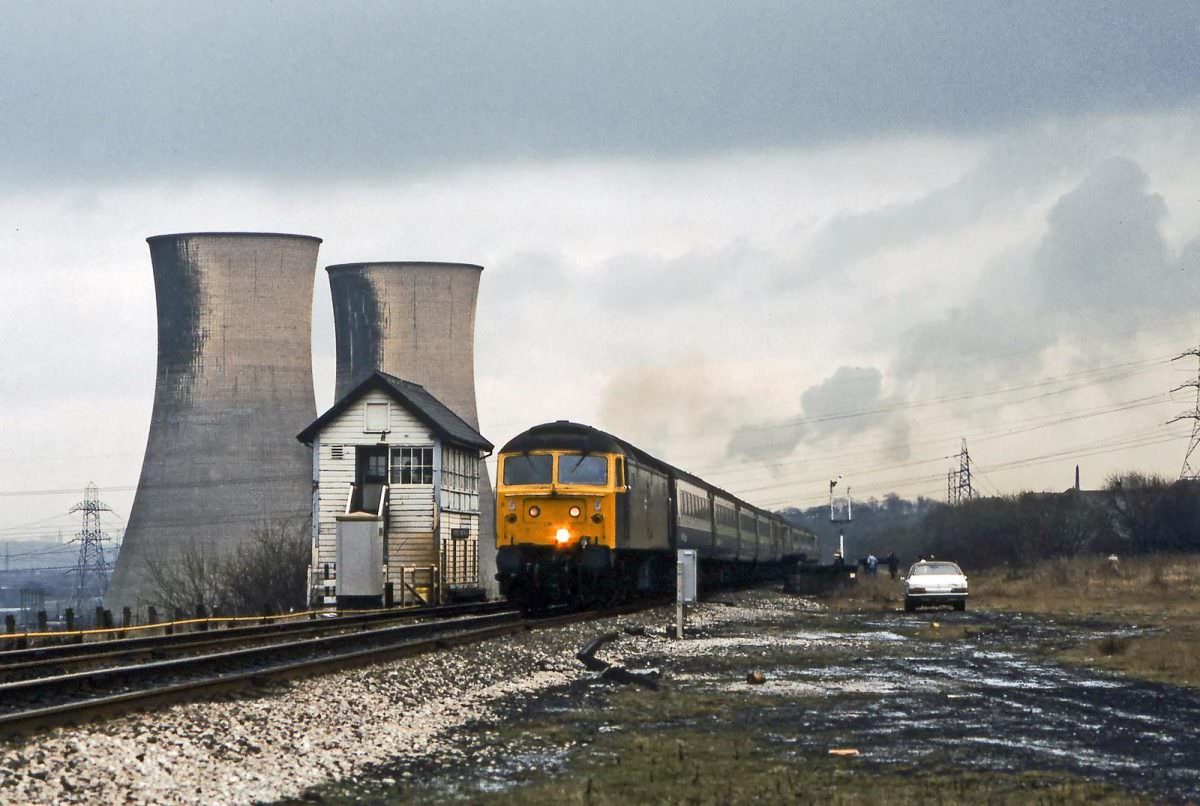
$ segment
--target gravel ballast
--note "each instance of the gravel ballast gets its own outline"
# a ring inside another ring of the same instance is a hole
[[[476,728],[494,718],[499,708],[551,688],[570,684],[590,676],[573,657],[585,640],[630,623],[654,625],[645,636],[625,636],[600,654],[617,664],[653,644],[660,653],[673,643],[664,636],[674,610],[664,608],[633,616],[555,628],[273,686],[261,692],[131,714],[99,724],[60,728],[26,739],[12,737],[0,747],[0,803],[240,803],[296,797],[317,784],[375,774],[380,766],[420,770],[422,760],[436,759],[438,764],[472,762],[455,758],[463,743],[453,741],[457,730],[470,723]],[[688,623],[693,625],[739,618],[741,608],[701,604]]]

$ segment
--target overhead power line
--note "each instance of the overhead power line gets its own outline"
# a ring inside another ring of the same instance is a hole
[[[1174,441],[1178,437],[1163,433],[1163,425],[1157,425],[1089,443],[1042,454],[973,469],[973,475],[981,469],[988,473],[998,473],[1038,466],[1066,459],[1075,459],[1164,444]],[[929,485],[945,483],[946,476],[940,472],[935,474],[883,479],[873,483],[866,483],[859,487],[860,494],[881,494],[919,486],[931,497],[938,495],[938,489]],[[811,496],[779,498],[769,501],[757,501],[757,505],[767,508],[789,504],[813,506],[825,500],[823,494],[817,493]],[[743,491],[733,490],[736,495],[743,495]],[[817,481],[811,481],[811,486],[817,487]]]

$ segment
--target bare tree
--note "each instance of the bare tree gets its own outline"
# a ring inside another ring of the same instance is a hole
[[[1113,475],[1108,479],[1107,489],[1116,527],[1121,538],[1134,550],[1143,550],[1153,545],[1156,531],[1155,512],[1159,500],[1167,488],[1168,482],[1162,476],[1131,472],[1121,475]]]
[[[229,606],[238,612],[259,614],[278,613],[305,607],[307,603],[306,577],[311,559],[307,520],[275,520],[261,523],[253,531],[251,539],[239,546],[223,565],[222,573]]]
[[[307,606],[306,576],[312,559],[305,521],[267,521],[256,526],[250,539],[237,548],[224,565],[223,574],[230,606],[240,613],[283,613]]]
[[[201,604],[211,613],[262,615],[302,608],[306,605],[306,574],[311,559],[307,531],[307,521],[273,520],[263,522],[254,527],[250,537],[232,551],[222,554],[212,546],[196,541],[168,549],[162,548],[147,553],[146,570],[150,591],[150,602],[171,612],[177,608],[190,613]]]
[[[181,546],[169,547],[160,546],[146,552],[146,576],[149,583],[150,603],[166,609],[168,613],[178,609],[189,613],[200,605],[213,612],[223,609],[226,603],[224,560],[215,548],[200,541],[193,540]]]

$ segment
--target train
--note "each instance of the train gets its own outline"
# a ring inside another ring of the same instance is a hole
[[[623,439],[585,424],[558,421],[534,426],[512,438],[498,452],[496,507],[497,578],[503,595],[530,611],[557,605],[604,604],[675,589],[676,549],[696,549],[703,587],[742,583],[780,575],[792,566],[818,561],[817,536],[655,457]]]

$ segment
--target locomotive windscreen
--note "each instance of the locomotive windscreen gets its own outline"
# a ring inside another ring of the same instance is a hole
[[[552,466],[553,456],[546,454],[508,456],[504,463],[503,483],[507,485],[517,485],[550,484],[552,480]]]

